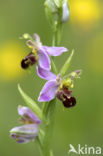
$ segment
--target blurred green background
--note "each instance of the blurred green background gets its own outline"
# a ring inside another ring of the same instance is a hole
[[[64,25],[61,46],[66,46],[69,50],[69,52],[61,56],[56,58],[56,64],[59,70],[60,69],[73,47],[75,49],[75,53],[70,70],[71,71],[77,69],[82,69],[83,73],[80,79],[75,81],[75,86],[73,90],[73,93],[77,99],[77,104],[75,108],[69,109],[64,110],[62,103],[58,101],[57,106],[55,119],[55,123],[54,136],[52,142],[53,149],[56,156],[68,156],[69,144],[73,144],[76,148],[79,143],[83,146],[86,144],[89,146],[101,146],[103,149],[103,0],[70,0],[69,2],[70,6],[71,14],[69,21]],[[35,67],[32,68],[32,72],[24,71],[20,69],[20,61],[29,51],[25,44],[26,43],[18,38],[23,34],[27,32],[31,34],[36,33],[40,35],[42,42],[46,45],[51,45],[52,33],[49,25],[45,16],[44,9],[44,1],[38,0],[0,0],[0,156],[24,156],[22,155],[29,156],[39,156],[39,153],[35,144],[36,143],[29,143],[24,145],[20,145],[10,138],[9,134],[9,130],[13,127],[17,125],[17,121],[18,117],[17,108],[18,105],[25,105],[17,89],[17,84],[20,83],[24,91],[29,94],[32,98],[37,99],[40,91],[45,81],[37,77]]]

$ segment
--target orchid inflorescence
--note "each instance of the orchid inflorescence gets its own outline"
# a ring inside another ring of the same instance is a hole
[[[53,46],[49,47],[50,46],[46,46],[41,43],[40,38],[38,34],[33,34],[35,35],[31,36],[28,34],[23,34],[22,38],[27,40],[26,43],[27,45],[30,49],[30,53],[25,57],[21,60],[21,66],[24,70],[28,69],[34,65],[36,64],[37,75],[42,79],[46,80],[47,81],[43,87],[38,98],[38,102],[43,104],[42,108],[39,107],[37,103],[33,100],[26,94],[24,92],[18,84],[18,87],[19,91],[25,102],[28,106],[28,107],[23,106],[19,106],[18,109],[18,113],[21,117],[20,116],[19,122],[24,125],[14,127],[16,128],[11,129],[10,134],[13,139],[18,143],[26,143],[30,141],[37,140],[37,143],[38,142],[43,156],[53,156],[53,154],[50,148],[50,137],[52,133],[52,126],[55,107],[55,106],[57,99],[60,100],[65,108],[70,108],[75,106],[76,104],[76,99],[72,94],[71,88],[72,89],[74,85],[74,79],[79,78],[81,73],[81,70],[77,70],[67,74],[67,73],[69,69],[73,54],[74,54],[74,49],[72,52],[65,63],[64,64],[60,71],[61,72],[58,72],[56,67],[54,61],[53,61],[56,56],[59,56],[68,51],[68,49],[64,47],[61,47],[57,46],[58,41],[58,37],[57,33],[60,25],[68,19],[69,15],[69,9],[67,4],[67,0],[64,0],[59,6],[57,2],[58,1],[53,0],[54,1],[46,0],[45,5],[46,13],[48,17],[48,10],[49,12],[50,20],[51,19],[55,21],[53,22],[57,24],[56,25],[54,24],[53,32],[54,32]],[[60,10],[62,10],[62,17],[60,11]],[[61,3],[61,0],[57,0],[60,1]],[[51,13],[52,16],[50,16]],[[55,16],[56,18],[53,17]],[[55,35],[56,32],[56,37]]]

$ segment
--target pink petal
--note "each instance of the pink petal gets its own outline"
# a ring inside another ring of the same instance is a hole
[[[50,70],[51,66],[50,65],[50,59],[47,53],[46,54],[42,48],[41,48],[39,52],[38,51],[39,59],[39,65],[46,70]]]
[[[15,127],[10,130],[10,134],[11,138],[14,138],[12,139],[16,140],[17,143],[27,143],[31,141],[35,140],[35,139],[38,134],[38,125],[36,124],[28,124],[26,125]]]
[[[38,76],[46,80],[49,80],[56,79],[56,75],[51,72],[44,69],[39,66],[37,66],[37,72]]]
[[[46,82],[41,92],[40,93],[40,97],[39,95],[38,101],[41,102],[50,101],[55,98],[56,92],[58,88],[57,83],[56,85],[56,80],[52,80],[47,82]]]
[[[18,114],[22,117],[26,117],[24,116],[28,117],[28,120],[30,118],[34,123],[39,124],[41,123],[41,121],[38,117],[32,110],[27,107],[23,106],[18,106]]]
[[[47,55],[54,56],[58,56],[62,54],[63,53],[68,51],[68,49],[64,47],[54,47],[42,46],[42,48],[49,54]]]
[[[40,38],[38,34],[34,33],[36,34],[33,35],[37,43],[38,42],[39,43],[40,42]]]

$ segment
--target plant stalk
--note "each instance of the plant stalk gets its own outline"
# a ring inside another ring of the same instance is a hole
[[[49,102],[45,102],[43,106],[43,113],[45,114],[43,114],[46,118],[45,122],[44,120],[45,124],[45,135],[43,141],[42,156],[54,156],[53,152],[51,150],[51,143],[53,130],[54,120],[55,109],[57,108],[55,108],[56,104],[56,98],[54,99],[53,100]],[[62,25],[58,24],[57,28],[53,35],[52,47],[53,46],[58,46],[60,42],[61,34],[61,26]],[[56,74],[58,73],[56,66],[54,62],[54,58],[52,57],[51,56],[51,60],[52,68],[53,72]]]

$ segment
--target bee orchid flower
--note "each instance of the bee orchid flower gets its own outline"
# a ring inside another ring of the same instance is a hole
[[[60,100],[61,100],[64,106],[68,108],[71,107],[75,106],[76,102],[76,98],[71,95],[72,91],[69,90],[70,86],[72,89],[73,84],[72,83],[73,79],[75,76],[80,74],[80,71],[79,70],[74,72],[70,75],[70,78],[66,79],[61,79],[61,78],[60,74],[56,76],[56,75],[49,71],[47,71],[39,66],[37,68],[37,74],[42,78],[46,80],[48,80],[45,84],[43,88],[40,93],[38,100],[40,102],[50,101],[56,97]]]
[[[19,106],[18,109],[18,113],[21,117],[20,116],[19,122],[24,124],[24,125],[12,128],[10,131],[10,136],[15,140],[16,140],[17,143],[25,143],[35,140],[36,136],[38,136],[38,129],[39,125],[41,122],[41,121],[35,113],[34,115],[34,112],[27,107],[25,107]]]
[[[27,45],[31,48],[32,48],[31,52],[21,61],[21,66],[23,69],[27,69],[28,67],[33,65],[37,63],[43,68],[46,70],[50,70],[51,66],[50,65],[50,60],[49,56],[58,56],[65,52],[67,52],[67,48],[63,47],[50,47],[42,45],[42,43],[40,41],[40,37],[36,34],[34,34],[34,39],[32,40],[27,40]]]

